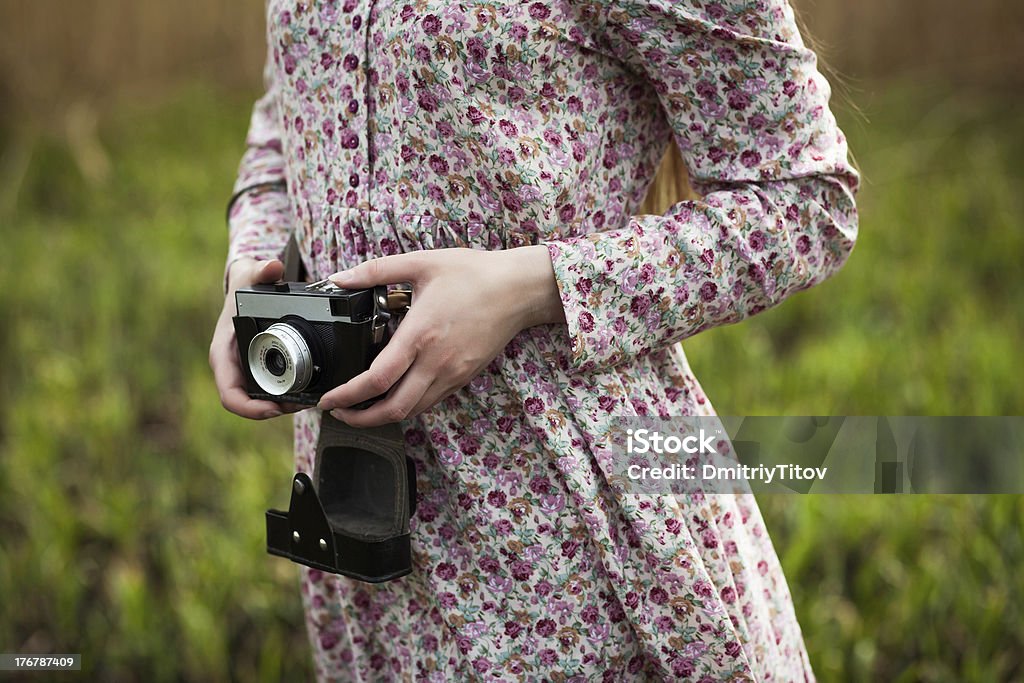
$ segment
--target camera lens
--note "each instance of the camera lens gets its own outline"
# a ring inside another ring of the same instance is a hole
[[[266,353],[264,359],[267,368],[272,375],[280,377],[286,372],[286,361],[281,351],[276,348],[270,348]]]
[[[273,324],[266,330],[253,337],[248,350],[248,363],[253,376],[259,386],[269,394],[276,396],[294,392],[301,392],[308,386],[313,374],[314,363],[308,342],[300,331],[288,323],[279,322]]]

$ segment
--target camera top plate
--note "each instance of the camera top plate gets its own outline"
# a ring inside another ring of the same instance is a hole
[[[374,318],[378,308],[374,289],[363,289],[349,290],[337,288],[329,289],[323,288],[311,289],[309,283],[300,282],[258,284],[236,290],[235,296],[238,316],[268,319],[279,319],[287,315],[295,315],[312,322],[329,322],[362,323]]]

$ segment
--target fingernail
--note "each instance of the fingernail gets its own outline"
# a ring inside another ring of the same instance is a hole
[[[283,413],[281,411],[275,410],[271,410],[265,415],[269,418],[280,417]]]
[[[346,270],[347,271],[341,271],[332,275],[327,279],[329,279],[337,284],[344,284],[352,279],[353,275],[350,271]]]
[[[334,408],[334,404],[329,401],[322,401],[318,403],[318,409],[324,411],[328,411]]]
[[[343,420],[343,414],[341,410],[331,410],[331,416],[337,420]]]

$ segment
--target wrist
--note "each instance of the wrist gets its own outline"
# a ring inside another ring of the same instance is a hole
[[[532,245],[499,252],[507,259],[511,282],[506,299],[523,329],[538,325],[565,322],[564,311],[547,247],[543,245]]]

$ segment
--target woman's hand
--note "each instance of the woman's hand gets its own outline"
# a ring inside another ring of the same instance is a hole
[[[246,392],[238,354],[232,317],[236,314],[235,298],[234,294],[236,289],[258,283],[274,283],[282,277],[284,270],[283,264],[280,260],[259,261],[249,258],[242,258],[231,264],[228,274],[228,290],[220,316],[217,322],[209,352],[209,362],[212,369],[222,405],[231,412],[250,419],[265,419],[279,416],[286,412],[294,412],[308,407],[296,404],[280,404],[269,401],[251,399]]]
[[[546,246],[538,245],[494,252],[460,248],[419,251],[374,259],[329,278],[339,286],[352,289],[407,282],[413,284],[413,301],[392,338],[367,370],[323,396],[318,406],[351,426],[362,427],[382,425],[418,415],[468,383],[490,363],[519,331],[533,325],[566,321]],[[369,408],[359,410],[348,407],[390,391],[389,395]]]

